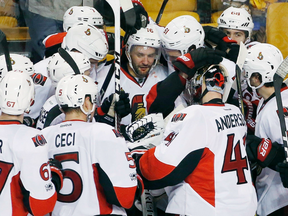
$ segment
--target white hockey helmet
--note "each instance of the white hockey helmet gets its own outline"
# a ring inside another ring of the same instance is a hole
[[[251,14],[244,8],[240,8],[232,7],[232,6],[223,11],[223,12],[217,20],[218,26],[218,28],[223,28],[239,30],[247,31],[248,33],[248,38],[245,40],[250,39],[252,31],[254,27],[254,25]]]
[[[34,100],[34,85],[32,80],[30,76],[22,71],[18,70],[12,70],[6,74],[0,83],[0,103],[1,111],[7,114],[12,115],[20,115],[24,113],[29,111],[30,106]]]
[[[204,41],[205,35],[203,28],[199,22],[192,16],[188,15],[183,15],[178,17],[177,17],[168,23],[165,28],[161,36],[163,48],[173,50],[178,50],[182,53],[180,54],[182,55],[186,54],[189,50],[190,47],[194,45],[196,49],[204,45]]]
[[[13,71],[14,70],[20,70],[27,73],[28,75],[32,76],[34,73],[35,72],[33,63],[32,62],[29,58],[23,55],[10,53],[10,58]],[[8,72],[7,69],[5,57],[5,55],[1,55],[0,58],[0,78],[6,76],[4,75]]]
[[[64,13],[63,20],[63,30],[67,32],[75,23],[82,22],[87,22],[91,25],[98,27],[103,28],[104,23],[102,15],[98,12],[95,8],[87,6],[72,6]]]
[[[100,60],[102,59],[107,55],[108,51],[108,43],[105,37],[100,30],[99,30],[95,27],[87,23],[78,23],[71,27],[64,38],[62,43],[61,46],[68,51],[76,50],[82,53],[90,59]]]
[[[59,82],[62,77],[69,75],[74,75],[75,73],[69,64],[61,57],[59,53],[55,53],[51,58],[49,62],[48,63],[47,72],[48,70],[48,75],[52,82],[57,83]],[[79,69],[80,73],[80,74],[84,74],[85,71],[90,70],[91,66],[89,59],[81,53],[77,52],[69,52],[68,50],[68,54],[72,57]]]
[[[71,108],[75,108],[80,107],[80,108],[84,114],[89,115],[93,111],[98,99],[97,92],[97,86],[93,79],[85,75],[77,74],[79,75],[75,75],[67,76],[63,77],[58,83],[55,94],[58,105],[62,108],[68,107]],[[94,105],[93,109],[89,112],[85,112],[82,105],[84,104],[85,98],[88,95],[90,95],[91,101]]]
[[[283,60],[283,57],[281,51],[276,47],[270,44],[264,43],[260,43],[255,45],[248,49],[248,53],[243,66],[245,72],[245,76],[247,80],[248,84],[251,88],[257,89],[261,87],[266,83],[270,83],[273,82],[273,77],[276,71]],[[259,73],[261,76],[262,82],[259,86],[255,87],[256,86],[251,86],[250,79],[253,73]]]
[[[159,58],[160,58],[161,48],[161,40],[157,29],[155,24],[149,24],[144,28],[139,29],[135,34],[129,36],[126,46],[126,55],[129,61],[130,67],[133,68],[132,64],[131,59],[130,53],[133,47],[134,46],[138,46],[151,47],[156,49],[156,57],[153,65],[152,68],[156,65]]]

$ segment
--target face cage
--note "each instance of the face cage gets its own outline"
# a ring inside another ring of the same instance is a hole
[[[194,77],[189,80],[186,81],[186,85],[184,90],[183,92],[183,96],[188,106],[195,104],[199,104],[201,99],[202,89],[202,75],[204,74],[196,74]]]

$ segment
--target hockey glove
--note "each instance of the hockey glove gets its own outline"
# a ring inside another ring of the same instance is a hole
[[[252,135],[248,135],[246,139],[246,150],[248,158],[252,163],[256,162],[263,168],[268,167],[274,170],[276,170],[276,165],[281,162],[284,161],[285,157],[284,151],[283,147],[276,142],[272,143],[270,139],[266,138],[260,138],[256,136]]]
[[[119,100],[117,99],[118,95],[114,93],[112,94],[104,100],[101,106],[102,107],[97,108],[97,111],[95,115],[95,120],[98,122],[106,123],[112,126],[115,126],[115,112],[120,116],[118,117],[122,118],[129,114],[131,112],[129,94],[123,91],[120,92]]]
[[[30,127],[35,127],[35,122],[32,118],[28,116],[24,116],[23,120],[23,124]]]
[[[149,22],[148,14],[140,1],[136,0],[133,0],[132,2],[133,4],[136,16],[136,21],[134,26],[132,27],[126,25],[126,22],[124,14],[121,9],[121,19],[120,24],[121,22],[121,27],[125,32],[129,32],[130,36],[131,34],[135,34],[137,31],[138,30],[142,28],[145,28]]]
[[[51,171],[52,177],[52,181],[54,185],[57,192],[58,194],[59,192],[63,186],[63,178],[64,172],[63,172],[61,163],[58,160],[51,158],[49,159],[49,163]]]
[[[188,79],[190,79],[195,75],[196,71],[204,67],[205,66],[209,66],[212,64],[217,64],[221,62],[226,54],[227,53],[217,50],[215,50],[208,48],[201,47],[197,49],[185,54],[185,55],[178,57],[173,63],[173,65],[176,71],[180,71],[188,75]]]
[[[279,163],[278,163],[276,167],[276,169],[279,173],[281,178],[282,183],[285,188],[288,188],[288,164],[286,163],[281,163],[283,162]]]

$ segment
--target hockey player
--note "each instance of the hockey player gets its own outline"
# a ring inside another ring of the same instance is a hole
[[[80,52],[86,56],[93,65],[89,75],[94,78],[96,73],[95,71],[97,66],[98,62],[104,58],[108,52],[108,48],[106,39],[99,30],[92,26],[86,23],[79,23],[79,25],[73,26],[69,31],[64,39],[62,46],[68,50],[66,51],[76,51]],[[47,69],[48,63],[51,59],[51,56],[35,64],[34,66],[37,79],[39,78],[39,84],[35,90],[36,91],[35,98],[35,103],[32,108],[31,112],[35,112],[39,115],[41,109],[46,101],[51,95],[51,90],[50,92],[52,82],[48,75]]]
[[[130,208],[132,205],[136,196],[142,194],[142,180],[138,179],[134,162],[123,138],[120,133],[110,126],[102,123],[87,123],[86,121],[93,117],[97,99],[97,86],[90,77],[83,75],[75,75],[73,76],[67,76],[61,79],[57,86],[56,93],[56,98],[58,103],[65,115],[65,121],[57,125],[48,127],[42,130],[49,144],[49,155],[53,157],[61,162],[64,170],[64,183],[63,188],[60,193],[52,215],[72,216],[77,215],[126,215],[124,208]]]
[[[105,29],[103,18],[101,15],[95,8],[87,6],[71,6],[65,13],[63,17],[63,28],[64,32],[53,34],[48,36],[43,40],[43,44],[44,44],[46,49],[45,52],[45,56],[46,58],[53,55],[53,54],[57,52],[59,47],[61,47],[61,43],[63,42],[63,38],[66,36],[68,30],[74,25],[80,22],[86,22],[91,25],[99,29]]]
[[[65,119],[65,115],[60,111],[57,101],[56,102],[55,92],[57,84],[60,80],[62,78],[68,75],[74,75],[75,73],[69,64],[61,57],[59,53],[55,53],[50,59],[47,69],[48,71],[48,76],[52,83],[49,95],[52,95],[44,104],[41,110],[36,126],[37,129],[42,129],[48,126],[57,124],[61,122]],[[75,62],[79,70],[80,74],[84,74],[89,76],[91,68],[90,62],[88,58],[81,53],[77,52],[67,52],[72,58]]]
[[[279,119],[277,113],[277,108],[275,94],[275,90],[273,84],[273,77],[276,71],[283,59],[282,55],[279,49],[272,45],[259,43],[250,48],[244,65],[244,69],[247,77],[247,81],[250,87],[255,89],[262,96],[257,109],[255,136],[247,136],[247,150],[249,158],[252,162],[257,162],[263,169],[257,176],[255,185],[257,190],[258,202],[257,214],[261,216],[274,215],[284,215],[283,207],[288,205],[288,189],[284,188],[281,182],[280,176],[275,167],[279,162],[283,162],[285,158],[283,148],[276,143],[282,144],[282,138]],[[281,89],[282,101],[284,107],[288,106],[288,94],[287,87],[285,86]]]
[[[237,106],[223,103],[222,99],[225,83],[224,75],[218,66],[213,65],[203,74],[195,74],[193,55],[193,51],[177,58],[174,66],[180,71],[195,81],[195,88],[201,91],[200,98],[200,104],[187,107],[174,115],[170,120],[165,128],[164,137],[160,145],[150,149],[140,157],[136,158],[137,172],[142,176],[145,188],[152,189],[156,189],[165,187],[169,202],[165,212],[171,214],[208,216],[212,215],[227,216],[233,215],[240,216],[246,215],[251,216],[255,215],[257,204],[256,194],[251,179],[250,169],[248,163],[245,148],[245,141],[247,129],[244,118]]]
[[[143,28],[137,31],[137,33],[130,36],[125,47],[125,56],[122,56],[120,78],[120,85],[121,89],[128,93],[131,105],[131,113],[123,118],[122,117],[121,124],[126,125],[130,124],[130,123],[147,115],[147,109],[146,96],[153,85],[166,78],[167,68],[157,63],[160,56],[161,48],[161,41],[157,31],[155,25],[150,24],[145,28]],[[103,69],[97,75],[97,80],[102,90],[106,81],[107,83],[105,94],[101,89],[100,92],[104,97],[103,98],[107,97],[115,91],[115,84],[114,77],[109,79],[109,75],[107,75],[107,71]],[[106,113],[98,112],[102,110],[97,110],[97,112],[99,119],[107,115]]]
[[[11,71],[1,80],[0,87],[0,106],[2,112],[0,116],[0,203],[1,215],[9,216],[10,215],[27,215],[29,213],[40,216],[44,215],[52,211],[57,199],[56,191],[60,190],[63,181],[63,177],[59,166],[55,163],[48,162],[47,142],[43,135],[37,130],[23,125],[23,120],[24,112],[29,109],[30,105],[34,98],[34,85],[31,78],[25,73],[18,71]]]

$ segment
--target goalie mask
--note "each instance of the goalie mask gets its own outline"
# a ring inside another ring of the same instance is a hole
[[[31,78],[28,74],[18,70],[12,70],[6,74],[4,78],[0,81],[0,106],[2,112],[11,115],[20,115],[25,112],[29,112],[29,109],[34,100],[34,86],[33,82]]]
[[[245,77],[247,80],[249,86],[253,89],[257,89],[261,87],[266,83],[272,83],[273,81],[273,77],[276,71],[283,60],[283,57],[281,51],[276,47],[270,44],[264,43],[260,43],[255,45],[248,49],[248,53],[243,67],[244,69]],[[254,75],[259,75],[259,79],[262,83],[257,87],[252,84],[251,83],[251,77]]]
[[[72,6],[66,11],[63,17],[63,30],[67,32],[75,23],[82,22],[88,22],[89,24],[101,29],[103,29],[104,25],[103,17],[102,16],[95,8],[87,6]]]
[[[34,73],[35,72],[33,63],[32,62],[28,57],[18,54],[15,54],[11,53],[10,55],[11,65],[13,70],[20,70],[27,73],[31,77]],[[6,74],[8,72],[7,69],[5,55],[1,55],[0,58],[0,78],[3,78]]]
[[[97,90],[97,86],[94,81],[94,80],[89,77],[85,75],[77,74],[79,75],[66,76],[62,78],[59,82],[57,86],[55,95],[56,97],[57,102],[60,108],[75,108],[80,107],[81,111],[86,115],[89,120],[91,115],[91,114],[95,109],[96,105],[99,105],[98,101]],[[83,106],[86,96],[90,96],[93,107],[91,110],[86,112],[83,107]]]
[[[221,65],[211,65],[204,73],[198,72],[200,73],[196,73],[194,77],[186,84],[186,88],[184,92],[184,97],[188,104],[190,105],[194,103],[200,103],[202,99],[209,91],[212,92],[217,92],[223,95],[224,93],[225,83],[227,79],[228,78],[225,78],[226,71],[223,71],[226,69]],[[204,90],[203,88],[203,84],[205,83],[206,88]]]

